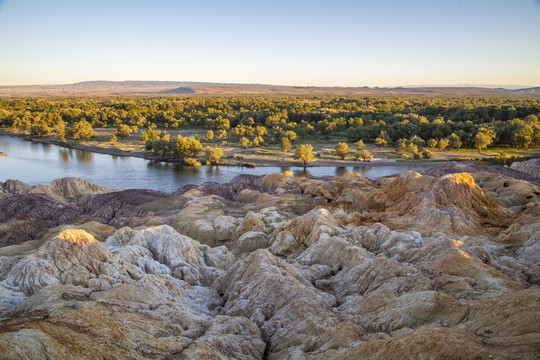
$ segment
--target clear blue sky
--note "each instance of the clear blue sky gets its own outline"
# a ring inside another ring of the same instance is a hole
[[[356,0],[286,0],[222,0],[152,0],[0,0],[0,85],[29,84],[57,84],[93,80],[161,80],[298,85],[375,86],[473,84],[540,85],[540,0]]]

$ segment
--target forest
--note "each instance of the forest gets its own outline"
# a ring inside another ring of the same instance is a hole
[[[274,144],[297,141],[303,143],[315,138],[354,142],[361,140],[379,146],[391,145],[403,150],[414,145],[436,148],[484,148],[488,147],[530,149],[540,146],[540,98],[536,96],[490,97],[392,97],[286,96],[280,97],[258,96],[194,96],[190,97],[151,97],[13,98],[0,100],[0,126],[30,133],[34,137],[54,135],[61,139],[82,139],[94,136],[93,128],[117,128],[116,136],[123,137],[141,131],[142,140],[147,141],[147,150],[152,150],[152,140],[174,145],[166,131],[170,129],[199,129],[207,131],[205,136],[223,141],[236,141],[245,147]]]

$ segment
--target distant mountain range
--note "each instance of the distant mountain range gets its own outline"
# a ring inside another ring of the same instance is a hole
[[[159,81],[88,81],[73,84],[57,85],[34,85],[0,86],[0,97],[35,97],[44,96],[48,97],[81,96],[152,96],[161,95],[165,96],[178,95],[346,95],[350,96],[359,95],[444,95],[448,96],[503,95],[540,95],[540,87],[532,87],[520,89],[493,88],[487,87],[465,86],[375,87],[335,87],[289,86],[254,84],[236,84],[193,82]]]

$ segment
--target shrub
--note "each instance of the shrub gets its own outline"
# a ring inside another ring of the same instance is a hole
[[[422,157],[425,159],[429,159],[433,158],[434,154],[430,151],[428,150],[424,150],[422,154]]]

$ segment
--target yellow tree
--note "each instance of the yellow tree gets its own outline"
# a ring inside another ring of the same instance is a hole
[[[336,151],[336,155],[340,157],[343,160],[347,155],[350,151],[350,149],[346,142],[340,142],[336,145],[335,149]]]
[[[308,144],[304,144],[306,145],[301,145],[297,148],[293,157],[293,158],[298,160],[302,160],[304,164],[305,165],[312,160],[313,160],[313,147]]]

